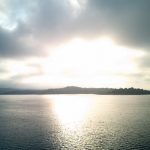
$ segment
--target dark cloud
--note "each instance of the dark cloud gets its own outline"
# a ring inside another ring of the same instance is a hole
[[[18,80],[6,79],[8,80],[0,80],[0,88],[20,88],[18,89],[23,88],[21,89],[30,88],[34,88],[32,87],[36,88],[35,85],[31,84],[30,85],[28,84],[22,83]]]
[[[23,49],[26,49],[23,47],[22,46],[21,43],[20,44],[14,36],[13,37],[11,32],[10,34],[9,32],[2,29],[0,29],[0,56],[2,57],[13,56],[11,57],[18,55],[21,51],[22,47]]]
[[[29,2],[31,1],[22,1],[22,4],[21,2],[17,0],[12,1],[8,1],[9,6],[5,11],[5,12],[7,16],[11,21],[8,23],[12,23],[12,26],[15,22],[17,25],[16,29],[14,31],[10,31],[6,29],[2,28],[0,28],[0,57],[6,57],[11,58],[21,56],[25,57],[29,57],[34,55],[37,56],[42,55],[46,53],[43,47],[47,44],[51,46],[61,41],[62,42],[65,38],[65,34],[68,32],[66,26],[70,19],[71,18],[69,8],[69,2],[68,4],[66,0],[64,0],[60,2],[57,0],[50,0],[40,1],[40,0]],[[32,41],[28,40],[32,38]],[[11,10],[6,10],[9,9]]]
[[[10,79],[4,80],[5,79],[1,80],[0,81],[0,88],[9,88],[10,87],[11,88],[18,87],[18,83],[15,82],[17,81],[8,80]]]
[[[69,0],[64,0],[60,1],[56,0],[46,0],[42,1],[38,0],[28,1],[23,0],[22,2],[15,0],[13,1],[6,1],[8,6],[8,7],[4,12],[12,24],[17,22],[17,27],[15,31],[11,32],[0,28],[0,56],[3,57],[26,56],[41,54],[45,52],[42,45],[39,50],[39,45],[34,45],[26,41],[26,39],[31,38],[37,43],[48,44],[52,47],[53,45],[61,43],[70,38],[76,36],[81,36],[85,38],[95,38],[98,36],[109,35],[114,37],[118,43],[127,46],[132,46],[138,48],[142,48],[149,51],[150,43],[150,32],[149,28],[150,24],[150,20],[149,16],[150,12],[149,5],[150,7],[150,0],[138,0],[134,1],[128,0],[87,0],[85,6],[81,5],[80,12],[74,15],[73,10],[74,9],[69,2]]]
[[[46,36],[46,37],[50,42],[59,41],[75,36],[81,36],[84,38],[95,38],[98,36],[109,35],[114,37],[118,43],[129,47],[131,46],[137,48],[141,48],[149,51],[150,41],[150,32],[149,28],[150,24],[150,20],[149,16],[150,12],[149,5],[150,7],[150,0],[142,0],[144,1],[138,0],[134,1],[126,0],[127,1],[121,0],[89,0],[87,1],[86,6],[80,6],[84,8],[75,18],[66,0],[61,2],[51,0],[50,2],[44,1],[45,2],[38,1],[37,9],[40,10],[36,12],[34,18],[37,18],[33,22],[35,29],[35,34],[39,33],[40,28],[40,35]]]
[[[86,36],[91,35],[91,34],[95,36],[99,35],[104,34],[112,36],[117,40],[119,44],[122,44],[126,46],[132,46],[138,48],[143,48],[147,49],[150,45],[150,37],[149,39],[150,33],[149,27],[150,25],[150,20],[149,16],[150,12],[149,6],[150,8],[150,1],[148,0],[138,0],[134,1],[126,0],[95,0],[89,0],[87,4],[87,7],[83,14],[80,16],[80,20],[78,24],[79,32],[85,32]]]
[[[33,44],[35,43],[28,43],[28,40],[24,39],[20,35],[20,37],[15,34],[15,32],[10,32],[6,30],[0,28],[0,57],[3,58],[13,58],[17,59],[18,57],[18,59],[24,57],[32,57],[36,55],[36,56],[40,56],[43,54],[39,51],[39,47],[35,45]]]

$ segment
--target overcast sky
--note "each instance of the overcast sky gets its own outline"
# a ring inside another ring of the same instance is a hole
[[[61,87],[70,85],[86,87],[133,87],[150,89],[150,6],[150,0],[0,0],[0,87],[42,88]]]

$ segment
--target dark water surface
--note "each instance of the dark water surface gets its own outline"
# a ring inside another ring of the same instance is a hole
[[[111,96],[89,95],[61,95],[29,96],[25,96],[0,96],[0,150],[64,150],[99,150],[103,149],[108,150],[150,150],[150,96]]]

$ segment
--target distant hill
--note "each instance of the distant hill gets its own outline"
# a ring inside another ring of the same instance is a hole
[[[5,88],[0,88],[0,95],[15,95],[32,94],[91,94],[108,95],[146,95],[150,94],[150,91],[148,90],[139,89],[133,88],[122,88],[118,89],[110,88],[84,88],[72,86],[70,86],[63,88],[47,89],[43,89],[39,90],[35,89],[21,89]]]

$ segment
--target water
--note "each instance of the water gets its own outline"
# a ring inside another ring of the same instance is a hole
[[[89,95],[47,95],[43,96],[0,96],[0,150],[60,150],[58,149],[66,150],[99,150],[103,149],[108,150],[120,150],[118,149],[127,150],[150,150],[150,96],[111,96]]]

